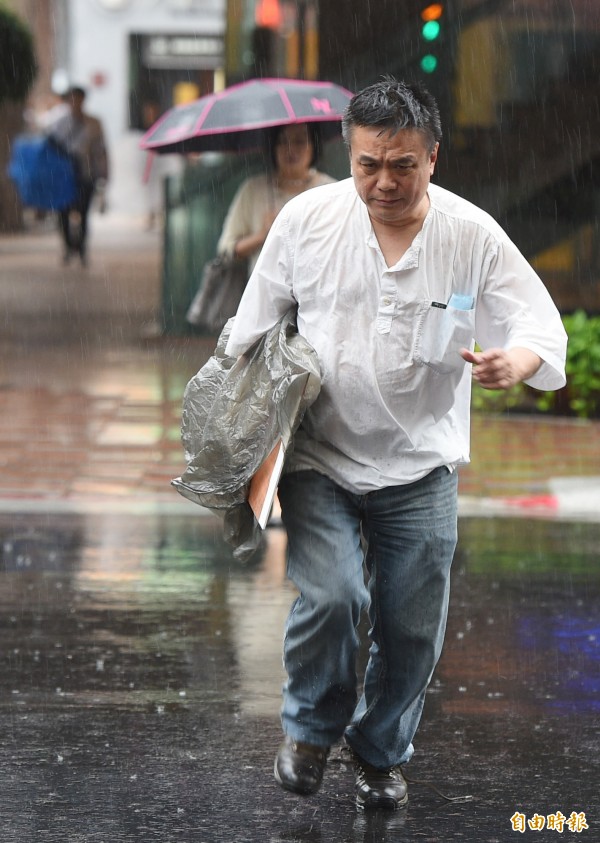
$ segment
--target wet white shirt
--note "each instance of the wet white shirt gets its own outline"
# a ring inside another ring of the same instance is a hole
[[[238,240],[263,230],[265,216],[275,216],[293,196],[278,187],[272,174],[268,173],[251,177],[244,181],[238,190],[228,211],[217,247],[217,253],[233,254]],[[316,170],[310,170],[307,189],[333,182],[333,178]],[[253,269],[258,256],[258,252],[249,258],[249,271]]]
[[[237,312],[227,351],[232,357],[243,353],[291,307],[298,304],[298,330],[318,352],[323,388],[299,429],[285,470],[316,469],[349,490],[360,493],[417,480],[442,464],[452,468],[469,461],[471,367],[459,356],[459,347],[505,348],[526,347],[545,361],[528,383],[539,389],[556,389],[565,384],[566,337],[559,314],[541,280],[500,227],[486,212],[436,185],[429,186],[430,207],[421,230],[397,264],[387,267],[365,207],[350,179],[340,182],[311,190],[291,200],[277,217],[264,245]]]

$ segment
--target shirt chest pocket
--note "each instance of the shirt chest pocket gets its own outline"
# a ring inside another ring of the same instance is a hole
[[[459,352],[462,347],[470,348],[474,337],[475,312],[472,297],[462,296],[453,296],[447,305],[428,302],[423,303],[419,312],[414,353],[415,362],[429,367],[440,374],[448,374],[462,370],[465,364]],[[458,306],[454,306],[455,301]]]

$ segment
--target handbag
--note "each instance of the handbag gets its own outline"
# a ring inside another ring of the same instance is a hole
[[[205,264],[198,290],[186,312],[186,321],[211,333],[219,334],[229,318],[235,315],[248,279],[248,261],[223,254],[217,256]]]

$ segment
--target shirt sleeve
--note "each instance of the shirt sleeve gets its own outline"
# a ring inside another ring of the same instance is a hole
[[[251,232],[252,219],[249,215],[251,208],[251,182],[247,179],[239,188],[233,199],[226,215],[221,235],[217,245],[217,253],[232,255],[237,241]]]
[[[109,158],[103,128],[101,122],[96,120],[93,131],[90,146],[90,167],[92,174],[95,179],[109,179]]]
[[[233,357],[241,355],[277,323],[290,308],[296,304],[292,289],[292,254],[289,244],[288,217],[285,208],[278,216],[270,230],[245,290],[236,314],[234,324],[226,348],[226,354]]]
[[[556,390],[566,384],[565,368],[567,336],[559,313],[542,281],[514,244],[509,239],[499,242],[497,250],[491,259],[486,279],[479,297],[476,318],[476,338],[482,349],[498,347],[508,350],[517,347],[524,347],[535,353],[544,361],[538,371],[525,383],[540,390]]]

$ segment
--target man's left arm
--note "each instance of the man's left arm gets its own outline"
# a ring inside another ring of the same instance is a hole
[[[91,134],[90,155],[92,159],[92,172],[95,180],[108,181],[109,177],[109,159],[104,132],[101,122],[96,118],[90,118],[91,122]]]
[[[473,364],[472,376],[484,389],[508,389],[520,382],[528,380],[538,371],[543,361],[539,355],[527,348],[518,347],[508,350],[494,348],[481,352],[472,352],[465,348],[461,349],[461,356],[468,362]]]
[[[537,389],[554,391],[565,384],[565,363],[567,339],[560,315],[541,279],[512,242],[504,239],[500,243],[487,268],[485,280],[477,302],[475,319],[476,339],[482,350],[477,352],[462,348],[461,354],[466,361],[473,364],[473,377],[485,389],[507,389],[522,381]]]

